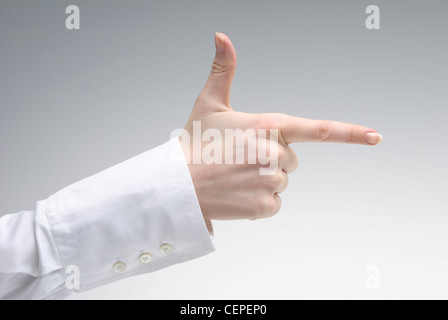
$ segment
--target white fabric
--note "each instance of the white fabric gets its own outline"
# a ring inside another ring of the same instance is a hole
[[[210,253],[214,248],[201,212],[192,181],[179,143],[177,138],[156,148],[61,190],[46,200],[37,202],[35,212],[27,211],[0,217],[0,299],[58,299],[67,297],[72,291],[66,287],[66,267],[75,266],[80,270],[80,292],[131,276],[154,271]],[[112,266],[119,261],[126,263],[126,272],[116,273]],[[166,255],[158,249],[164,242],[172,245],[174,251]],[[138,257],[144,252],[153,255],[150,263],[142,264]]]

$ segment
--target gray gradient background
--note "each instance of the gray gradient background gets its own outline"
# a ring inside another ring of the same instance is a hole
[[[4,214],[33,208],[36,200],[44,199],[65,186],[167,141],[172,129],[183,127],[196,97],[207,77],[214,53],[214,31],[225,32],[232,40],[238,53],[238,67],[232,93],[232,105],[236,110],[248,112],[279,112],[312,118],[337,120],[361,124],[374,128],[384,135],[385,143],[378,147],[320,144],[297,144],[293,146],[301,160],[299,170],[290,176],[290,188],[283,194],[284,205],[279,215],[269,220],[253,222],[215,222],[217,252],[203,258],[150,274],[118,282],[81,294],[73,295],[72,299],[205,299],[388,298],[448,298],[448,160],[446,119],[448,115],[447,62],[448,1],[365,1],[355,0],[333,1],[179,1],[44,1],[0,0],[0,212]],[[366,6],[372,4],[380,5],[382,30],[369,32],[364,26]],[[65,8],[72,3],[81,8],[81,31],[65,30]],[[378,266],[381,273],[380,291],[366,290],[366,268],[369,264]]]

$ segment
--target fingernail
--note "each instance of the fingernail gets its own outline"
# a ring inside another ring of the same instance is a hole
[[[381,134],[377,133],[367,133],[365,136],[365,138],[366,142],[372,145],[377,145],[382,143],[383,142],[383,138]]]
[[[221,53],[224,49],[224,39],[221,33],[216,32],[215,35],[215,43],[217,52]]]

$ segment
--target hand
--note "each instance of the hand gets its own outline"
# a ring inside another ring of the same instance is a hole
[[[204,218],[221,220],[236,219],[256,219],[269,217],[280,211],[281,201],[279,195],[287,188],[289,174],[298,168],[298,158],[289,146],[290,143],[301,142],[333,142],[375,145],[382,142],[382,136],[372,129],[363,126],[324,120],[314,120],[295,117],[282,114],[248,114],[234,111],[230,104],[230,91],[236,67],[236,52],[229,38],[223,34],[217,33],[215,37],[216,53],[210,74],[205,86],[199,95],[185,129],[192,138],[194,122],[200,121],[201,130],[214,129],[225,136],[225,129],[254,129],[257,133],[259,129],[267,130],[266,142],[267,152],[272,160],[274,156],[278,161],[273,174],[261,175],[259,169],[267,166],[257,154],[255,164],[250,164],[247,158],[244,164],[193,164],[193,145],[191,139],[181,139],[181,145],[189,165],[189,168]],[[233,152],[234,158],[238,148],[247,147],[253,138],[244,133],[244,145],[234,145]],[[278,129],[274,141],[269,134],[271,129]],[[200,149],[195,151],[200,153],[205,150],[207,143],[202,143]],[[223,142],[223,156],[227,152]]]

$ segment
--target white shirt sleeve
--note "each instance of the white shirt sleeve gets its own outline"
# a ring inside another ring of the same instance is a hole
[[[27,211],[0,217],[0,299],[58,299],[67,297],[73,291],[83,291],[131,276],[154,271],[210,253],[214,248],[201,212],[191,177],[177,138],[158,147],[63,189],[46,200],[37,202],[35,212]]]

